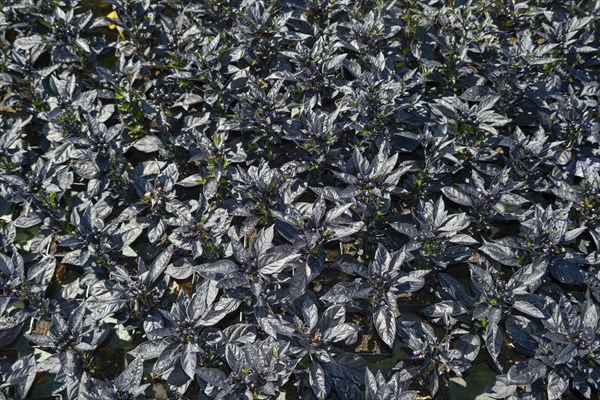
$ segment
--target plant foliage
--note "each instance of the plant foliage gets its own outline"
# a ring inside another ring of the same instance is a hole
[[[61,396],[65,399],[191,399],[414,400],[420,396],[456,400],[456,381],[494,399],[600,398],[600,2],[596,0],[181,0],[4,0],[0,9],[0,400]],[[480,382],[480,371],[486,372],[487,386]]]

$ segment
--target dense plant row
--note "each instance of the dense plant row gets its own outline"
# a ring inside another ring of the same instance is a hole
[[[25,341],[29,349],[0,361],[0,399],[24,399],[45,373],[53,383],[50,394],[69,399],[132,399],[158,396],[156,389],[164,386],[168,398],[413,400],[422,395],[450,399],[449,378],[473,375],[474,363],[489,365],[496,375],[482,391],[492,398],[524,399],[599,398],[600,366],[600,157],[597,150],[600,139],[600,2],[596,0],[364,0],[196,0],[107,0],[100,5],[84,0],[3,0],[0,22],[0,348]],[[127,363],[108,369],[117,342],[127,351]]]

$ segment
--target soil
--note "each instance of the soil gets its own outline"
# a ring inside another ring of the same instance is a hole
[[[65,264],[59,263],[56,267],[53,280],[57,283],[61,284],[65,282],[67,277],[68,272],[67,267]]]
[[[100,364],[100,371],[97,371],[98,377],[99,378],[115,379],[124,369],[125,353],[125,349],[119,349],[108,347],[99,349],[95,356]]]
[[[31,331],[32,334],[40,334],[44,335],[48,333],[48,332],[52,326],[52,321],[40,320],[35,323],[35,325]]]
[[[347,243],[342,243],[343,253],[344,254],[348,254],[356,258],[359,262],[363,262],[364,263],[368,261],[365,257],[366,257],[368,253],[369,252],[365,251],[364,250],[362,254],[358,254],[358,249],[361,249],[360,245],[356,242],[349,242]]]
[[[409,293],[403,293],[396,296],[398,303],[400,309],[404,305],[428,305],[437,303],[437,299],[433,296],[427,293],[423,290],[418,290],[420,291]]]
[[[470,279],[470,271],[468,263],[458,263],[460,264],[449,265],[444,272],[448,274],[460,281],[462,277],[465,278]],[[469,262],[478,262],[475,260],[481,260],[484,258],[479,253],[475,253],[469,260]]]
[[[376,335],[370,333],[366,333],[368,334],[359,335],[357,343],[352,351],[359,353],[375,353],[379,354],[387,352],[387,348]]]
[[[131,275],[137,275],[138,273],[138,266],[137,261],[134,257],[126,258],[128,257],[124,257],[120,259],[119,260],[118,264],[122,267],[126,269]]]
[[[439,388],[436,394],[435,398],[438,399],[451,399],[450,395],[448,378],[445,376],[440,376],[439,383]],[[428,390],[421,390],[420,392],[425,394]]]
[[[247,249],[252,249],[253,244],[256,237],[257,237],[258,233],[256,229],[253,229],[252,231],[248,233],[247,238]]]
[[[293,384],[293,379],[289,379],[288,382],[285,387],[286,399],[287,400],[299,400],[299,398],[297,394],[297,391]]]
[[[294,385],[295,381],[292,377],[288,382],[285,387],[286,400],[299,400],[299,397],[297,393],[297,389]],[[327,398],[327,400],[340,400],[340,399],[337,395],[333,389],[330,394]]]
[[[340,250],[336,248],[332,248],[334,249],[325,249],[326,257],[326,261],[332,262],[336,260],[340,255]]]
[[[11,98],[12,94],[12,90],[8,90],[8,92],[0,102],[0,113],[15,113],[19,110],[15,110],[12,106],[6,106],[5,103]]]
[[[15,349],[0,349],[0,361],[16,361],[18,358],[18,351]]]
[[[36,375],[34,382],[34,385],[37,386],[41,386],[45,384],[46,382],[46,373],[42,372],[38,372]]]
[[[314,280],[312,284],[313,286],[313,290],[318,293],[324,293],[331,289],[335,284],[348,281],[348,275],[344,274],[344,273],[334,269],[326,267],[322,272],[319,278],[319,283],[317,284]]]
[[[175,295],[179,295],[180,290],[182,289],[190,296],[192,292],[193,284],[193,277],[191,277],[184,280],[174,280],[173,283],[173,291]]]
[[[133,332],[129,332],[132,333],[132,347],[134,348],[138,346],[138,345],[142,343],[146,340],[143,333],[140,329],[137,329]]]
[[[202,394],[202,391],[196,381],[192,381],[186,392],[186,397],[187,395],[196,396]]]

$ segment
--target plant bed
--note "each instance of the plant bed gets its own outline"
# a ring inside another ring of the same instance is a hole
[[[94,372],[98,378],[111,379],[115,379],[125,368],[125,350],[111,347],[99,349],[94,355],[94,359],[97,360],[98,370]]]
[[[52,376],[44,372],[37,372],[34,382],[29,395],[33,399],[58,400],[62,399],[62,395],[53,395],[51,396],[47,394],[52,392],[53,382]]]
[[[51,321],[43,319],[39,319],[31,318],[30,325],[28,333],[39,335],[45,335],[49,332],[53,325]],[[32,348],[36,348],[43,347],[43,344],[38,343],[38,344],[28,340],[27,345]]]
[[[239,0],[187,2],[143,0],[93,2],[88,0],[11,0],[0,9],[0,328],[0,383],[9,397],[87,397],[76,389],[97,384],[91,398],[229,398],[242,396],[267,400],[319,400],[541,398],[553,400],[575,396],[591,400],[599,397],[600,289],[600,97],[599,77],[600,19],[597,2],[576,0],[513,2],[472,0],[352,1]]]
[[[64,398],[60,395],[56,395],[52,396],[48,396],[36,397],[31,397],[31,400],[61,400]]]
[[[355,352],[359,353],[363,356],[375,355],[385,357],[389,356],[393,353],[385,350],[387,350],[384,343],[380,340],[376,334],[371,333],[360,334],[357,342],[352,349]]]
[[[408,310],[417,310],[425,305],[431,304],[435,302],[435,297],[429,294],[422,290],[422,291],[410,293],[401,294],[396,297],[400,311],[409,312],[416,312]]]
[[[33,321],[31,326],[30,333],[43,335],[47,334],[51,327],[52,327],[52,323],[51,321],[43,320],[38,320],[34,322]]]
[[[0,361],[7,361],[11,362],[16,361],[19,357],[19,353],[17,349],[11,348],[1,348],[0,351]]]

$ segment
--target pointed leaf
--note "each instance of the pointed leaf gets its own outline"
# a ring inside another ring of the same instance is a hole
[[[393,346],[396,334],[396,323],[395,316],[392,310],[386,305],[379,305],[376,309],[374,315],[374,319],[375,327],[379,335],[384,342],[391,348],[393,348]]]

